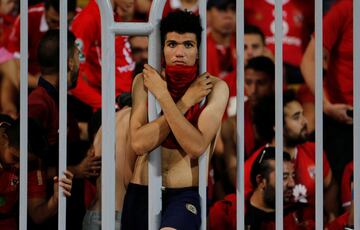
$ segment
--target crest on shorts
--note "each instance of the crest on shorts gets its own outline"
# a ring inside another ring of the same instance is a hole
[[[197,210],[195,206],[191,204],[187,203],[186,205],[186,209],[196,215],[197,215]]]

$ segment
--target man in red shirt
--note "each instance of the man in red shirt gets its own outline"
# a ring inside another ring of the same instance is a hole
[[[283,133],[284,143],[284,151],[288,152],[295,165],[296,171],[296,179],[298,183],[302,184],[306,186],[309,206],[305,211],[304,216],[313,220],[315,219],[315,143],[307,141],[308,132],[307,129],[307,121],[303,114],[303,110],[301,105],[296,99],[293,91],[285,91],[283,99],[284,111],[284,129]],[[254,123],[257,134],[262,137],[264,141],[267,141],[268,145],[275,145],[275,134],[274,130],[275,122],[275,100],[274,95],[261,100],[254,109]],[[323,154],[324,169],[323,167],[325,196],[325,210],[327,215],[336,215],[337,210],[336,193],[336,186],[334,183],[332,173],[327,159],[325,154]],[[245,163],[245,179],[250,175],[250,170],[255,159],[261,152],[264,147],[260,147]],[[253,188],[249,180],[245,180],[245,196],[248,198]]]
[[[28,81],[29,87],[33,88],[37,86],[38,80],[40,76],[40,68],[38,63],[37,52],[40,41],[45,32],[51,29],[55,29],[59,27],[59,0],[48,0],[29,8],[28,15],[28,41],[29,57],[28,62],[29,70]],[[6,91],[3,92],[4,96],[3,105],[4,103],[3,110],[7,113],[14,117],[18,117],[18,98],[20,83],[20,65],[19,61],[20,55],[20,16],[18,16],[15,21],[14,25],[8,35],[6,49],[13,57],[8,66],[12,71],[11,76],[7,77],[12,81],[6,83]],[[76,13],[76,0],[68,2],[68,21],[71,22]]]
[[[257,156],[251,170],[251,182],[255,188],[250,199],[247,203],[245,214],[245,221],[246,229],[275,229],[275,147],[267,147],[262,150],[261,154]],[[303,210],[303,205],[294,198],[293,194],[293,190],[295,186],[295,169],[289,154],[284,152],[283,178],[284,216],[284,225],[287,226],[286,229],[305,229],[301,227],[310,227],[310,223],[300,223],[299,220]],[[211,230],[230,229],[236,229],[236,194],[231,194],[223,200],[216,203],[210,210],[210,221],[209,225]],[[307,197],[300,197],[303,199]]]
[[[299,66],[301,61],[304,49],[308,42],[310,35],[313,30],[314,6],[314,0],[282,0],[283,18],[283,31],[284,35],[283,42],[283,47],[284,51],[283,56],[286,69],[285,74],[286,74],[288,82],[294,82],[303,81],[299,70]],[[244,3],[245,23],[254,25],[260,28],[265,35],[268,48],[274,53],[275,47],[275,16],[274,12],[275,8],[275,0],[246,0]]]
[[[91,0],[89,3],[75,19],[71,29],[77,39],[78,46],[82,54],[78,83],[76,87],[71,92],[74,96],[84,103],[90,106],[95,110],[101,108],[101,25],[101,21],[99,7],[95,0]],[[116,96],[126,92],[131,92],[132,81],[135,64],[131,57],[131,51],[127,36],[117,36],[115,40],[115,66],[116,64],[115,82]],[[133,0],[112,0],[114,10],[115,9],[119,8],[124,15],[114,14],[116,22],[125,20],[129,17],[129,13],[133,6]],[[117,14],[120,11],[116,9]]]
[[[325,72],[323,85],[324,97],[323,107],[324,117],[324,147],[327,152],[329,160],[337,180],[341,182],[341,175],[346,164],[352,160],[353,154],[353,120],[352,116],[353,106],[353,0],[343,0],[336,2],[323,18],[323,55]],[[301,66],[302,73],[307,84],[311,92],[315,95],[315,38],[313,37],[308,46],[304,55]]]
[[[253,126],[253,109],[260,99],[266,96],[273,94],[274,90],[275,68],[273,61],[266,57],[261,56],[250,59],[245,69],[245,91],[248,96],[248,98],[245,104],[245,113],[244,111],[245,119],[245,156],[246,158],[250,157],[257,145],[258,147],[265,143],[260,140],[255,134]],[[232,116],[223,123],[221,134],[224,145],[224,155],[227,172],[230,182],[235,189],[236,185],[236,121],[236,117]],[[232,95],[232,89],[230,86],[230,95]]]
[[[45,172],[37,164],[38,159],[43,156],[46,145],[44,134],[40,125],[33,120],[29,119],[28,123],[29,127],[28,132],[29,169],[28,176],[28,214],[35,223],[40,223],[53,216],[57,213],[58,207],[59,186],[63,188],[64,195],[68,197],[71,195],[72,181],[73,175],[68,171],[64,172],[64,176],[60,180],[56,177],[53,178],[54,184],[54,192],[47,199],[45,182],[46,180]],[[19,164],[20,152],[19,148],[20,130],[20,120],[12,122],[10,118],[5,119],[1,116],[0,129],[0,208],[0,228],[3,230],[14,230],[18,229],[18,221],[19,181]]]

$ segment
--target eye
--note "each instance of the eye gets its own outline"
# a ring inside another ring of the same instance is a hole
[[[193,43],[189,42],[184,42],[184,47],[186,48],[190,48],[194,47]]]
[[[176,46],[176,42],[169,42],[168,41],[167,46],[171,48],[175,48]]]

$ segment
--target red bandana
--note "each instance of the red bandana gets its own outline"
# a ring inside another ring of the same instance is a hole
[[[169,66],[167,65],[165,69],[166,79],[167,83],[167,87],[175,103],[183,96],[192,83],[198,76],[198,70],[197,65],[191,66]],[[204,107],[204,105],[201,109],[199,104],[196,104],[187,111],[185,117],[189,122],[195,126],[197,125],[198,118]],[[179,149],[181,148],[172,132],[170,132],[168,136],[161,145],[170,149]]]

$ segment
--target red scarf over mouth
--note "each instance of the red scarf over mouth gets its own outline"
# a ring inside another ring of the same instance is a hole
[[[167,87],[175,103],[177,103],[185,93],[190,86],[196,79],[198,75],[198,68],[196,64],[192,66],[178,66],[180,65],[170,66],[166,65],[165,72],[166,77]],[[200,114],[205,106],[200,107],[199,103],[190,108],[185,114],[185,118],[193,125],[197,128],[197,122]],[[162,146],[171,149],[179,149],[181,148],[174,135],[171,131],[168,136],[162,144]]]

